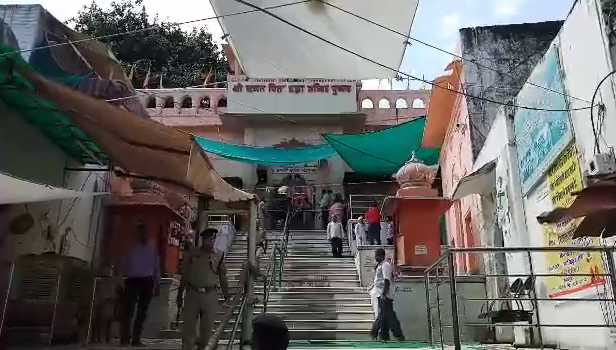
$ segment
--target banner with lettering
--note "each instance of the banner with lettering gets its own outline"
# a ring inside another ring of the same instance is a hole
[[[358,81],[352,80],[310,79],[264,79],[248,78],[244,76],[231,76],[228,80],[227,103],[227,113],[234,114],[238,113],[249,114],[298,114],[302,115],[325,114],[350,114],[358,112],[357,95],[357,87]]]
[[[604,283],[602,276],[568,276],[564,274],[605,274],[600,253],[578,252],[555,252],[546,254],[547,274],[563,274],[563,276],[547,277],[548,294],[550,298],[555,298],[587,289]],[[550,194],[554,207],[569,207],[575,198],[571,193],[584,189],[583,177],[575,145],[573,142],[563,151],[549,171],[547,178]],[[553,225],[544,225],[547,246],[594,246],[599,245],[599,239],[585,237],[573,239],[573,234],[582,219],[573,220]]]

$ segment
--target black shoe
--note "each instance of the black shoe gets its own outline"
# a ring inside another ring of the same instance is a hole
[[[139,340],[135,340],[137,341],[132,341],[131,344],[132,347],[142,347],[146,346]]]

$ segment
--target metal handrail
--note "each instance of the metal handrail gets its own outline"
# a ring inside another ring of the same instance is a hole
[[[246,297],[245,289],[247,277],[248,279],[251,274],[251,267],[247,262],[242,269],[240,276],[239,286],[233,296],[228,308],[215,331],[210,338],[205,349],[206,350],[213,350],[217,348],[221,336],[227,324],[231,319],[235,310]],[[241,315],[238,314],[236,324],[240,319]],[[230,338],[229,341],[232,344],[234,340]]]
[[[266,271],[266,277],[264,281],[264,291],[263,300],[265,313],[267,310],[267,305],[271,289],[278,281],[278,287],[282,286],[282,277],[284,265],[284,259],[286,255],[288,242],[290,220],[292,216],[290,207],[287,212],[283,229],[283,234],[280,240],[275,243],[269,258]]]
[[[225,327],[232,318],[235,309],[239,307],[238,313],[227,344],[227,350],[231,350],[236,338],[239,325],[246,320],[243,319],[244,310],[249,301],[246,292],[246,284],[247,278],[259,277],[263,278],[264,286],[264,308],[267,308],[267,298],[269,298],[269,289],[274,284],[275,278],[273,275],[276,270],[276,259],[277,251],[280,255],[278,282],[281,283],[282,270],[284,255],[286,255],[286,246],[288,242],[289,230],[289,224],[291,216],[290,209],[288,209],[283,230],[283,235],[278,243],[277,241],[268,260],[268,264],[265,273],[263,274],[253,267],[247,264],[242,269],[239,287],[234,295],[229,307],[218,326],[209,340],[205,350],[214,350],[217,346]]]
[[[234,343],[240,321],[242,318],[247,301],[247,296],[244,292],[241,302],[234,326],[233,326],[231,334],[229,338],[229,341],[227,345],[226,350],[231,350]]]

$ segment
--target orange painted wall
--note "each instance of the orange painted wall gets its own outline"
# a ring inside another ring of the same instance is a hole
[[[118,206],[113,208],[111,227],[110,233],[105,240],[105,262],[119,267],[123,258],[137,243],[137,238],[134,223],[141,220],[146,225],[149,237],[149,244],[158,250],[162,265],[161,268],[162,273],[173,274],[177,274],[179,265],[179,247],[169,246],[167,241],[170,221],[176,218],[163,207]]]
[[[440,161],[443,191],[444,197],[451,197],[460,179],[472,172],[473,162],[468,111],[465,97],[458,94],[452,109],[452,114],[441,151]],[[446,214],[448,238],[450,239],[449,245],[460,248],[465,247],[481,246],[479,231],[483,224],[481,213],[481,204],[478,195],[472,195],[464,198],[453,205]],[[461,274],[479,271],[477,256],[470,254],[457,254],[455,257],[457,272]],[[464,81],[464,74],[460,73],[461,85]]]

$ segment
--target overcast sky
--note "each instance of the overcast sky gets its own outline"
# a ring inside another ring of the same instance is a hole
[[[421,0],[414,22],[411,35],[416,38],[452,52],[456,48],[458,28],[513,23],[525,23],[565,19],[575,0]],[[452,56],[414,42],[407,50],[401,67],[401,71],[431,80],[442,74],[446,65],[452,60]],[[157,15],[162,19],[177,22],[186,21],[214,16],[212,8],[208,0],[144,0],[144,4],[151,16]],[[12,3],[40,3],[62,22],[72,17],[85,5],[90,4],[92,0],[0,0]],[[222,35],[222,31],[216,19],[190,25],[206,25],[218,41]],[[364,82],[364,88],[389,88],[390,84],[386,81]],[[99,6],[106,6],[113,0],[94,0]],[[406,82],[393,84],[397,88],[405,88]],[[420,87],[417,83],[411,87]]]

